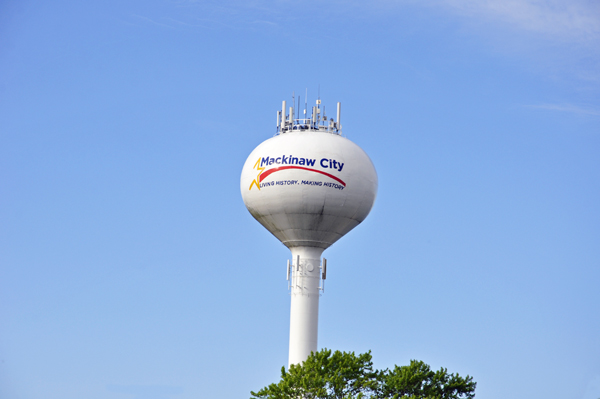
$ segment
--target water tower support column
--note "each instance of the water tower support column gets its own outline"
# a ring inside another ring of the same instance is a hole
[[[293,261],[292,266],[290,327],[289,358],[289,364],[299,364],[306,360],[310,353],[317,351],[319,289],[321,274],[320,266],[321,256],[325,249],[313,247],[291,247]]]

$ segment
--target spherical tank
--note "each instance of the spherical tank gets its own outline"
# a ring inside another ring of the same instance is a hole
[[[244,202],[251,215],[289,248],[300,247],[315,247],[326,249],[364,220],[371,210],[375,200],[378,184],[377,174],[369,157],[360,147],[341,135],[326,131],[310,130],[289,130],[263,142],[248,157],[242,170],[240,186]]]

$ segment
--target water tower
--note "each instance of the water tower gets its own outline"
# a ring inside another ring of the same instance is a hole
[[[327,261],[321,258],[322,252],[363,221],[371,210],[375,200],[378,184],[376,171],[368,155],[358,146],[343,136],[340,122],[341,104],[337,103],[337,119],[328,119],[318,99],[309,117],[305,106],[303,118],[295,115],[294,107],[286,108],[286,100],[282,105],[282,110],[277,112],[277,128],[276,135],[260,144],[248,157],[243,167],[240,185],[244,203],[254,218],[291,250],[292,260],[287,266],[287,276],[291,294],[289,365],[302,363],[312,351],[317,351],[318,316],[319,297],[324,287],[327,271]]]

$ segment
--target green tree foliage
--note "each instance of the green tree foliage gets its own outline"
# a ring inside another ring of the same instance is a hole
[[[380,374],[380,387],[379,398],[406,399],[410,398],[445,399],[470,399],[474,397],[476,384],[470,376],[463,378],[456,374],[448,374],[447,369],[443,368],[436,372],[432,371],[430,366],[421,361],[411,360],[410,365],[406,366],[397,366],[392,370],[386,370]]]
[[[463,378],[456,374],[448,374],[447,369],[442,368],[436,372],[423,362],[412,360],[409,366],[397,366],[392,370],[387,369],[382,371],[373,370],[371,353],[357,354],[324,349],[316,353],[312,353],[302,365],[292,365],[287,372],[283,366],[281,372],[281,380],[266,387],[257,392],[251,392],[252,398],[259,399],[473,399],[476,385],[470,376]]]
[[[281,380],[278,384],[273,383],[257,392],[251,392],[252,397],[263,399],[286,399],[290,398],[317,399],[340,399],[369,398],[376,390],[378,385],[377,378],[378,373],[373,371],[370,352],[358,355],[337,351],[332,354],[331,350],[324,349],[316,353],[312,353],[302,365],[292,365],[288,371],[283,366],[281,372]]]

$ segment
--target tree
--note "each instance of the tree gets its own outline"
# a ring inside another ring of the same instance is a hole
[[[377,391],[378,384],[377,379],[378,373],[373,371],[370,352],[358,355],[351,353],[336,351],[332,354],[331,350],[324,349],[318,352],[312,353],[302,365],[291,365],[287,373],[284,366],[281,370],[281,380],[278,384],[273,383],[257,392],[251,392],[252,398],[269,399],[286,399],[290,398],[317,399],[342,399],[367,398]]]
[[[370,352],[357,355],[352,352],[343,352],[324,349],[310,355],[306,361],[300,365],[292,365],[288,371],[282,366],[280,381],[251,394],[253,398],[262,399],[418,399],[473,399],[476,385],[470,376],[463,378],[456,374],[448,374],[447,369],[442,368],[436,372],[431,370],[430,366],[421,361],[412,360],[408,366],[395,366],[393,370],[374,371]]]
[[[384,398],[401,399],[407,398],[448,399],[472,399],[475,395],[476,384],[470,376],[463,378],[456,374],[448,374],[447,369],[443,368],[436,372],[432,371],[430,366],[421,361],[411,360],[410,365],[406,366],[395,366],[392,371],[386,370],[380,375],[380,388],[379,397]]]

